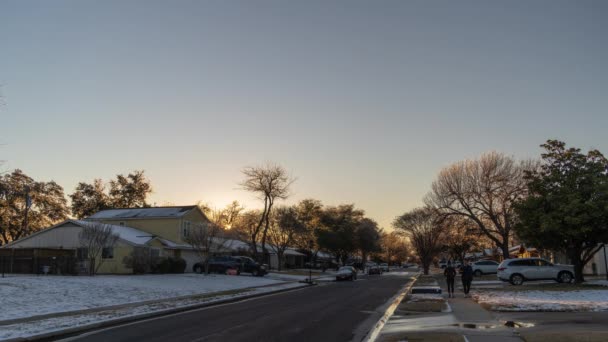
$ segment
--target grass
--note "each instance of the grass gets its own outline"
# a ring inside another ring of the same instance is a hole
[[[415,286],[427,286],[438,285],[437,280],[431,275],[420,275],[416,281],[414,285]]]
[[[608,290],[608,287],[603,286],[599,285],[575,284],[549,283],[542,283],[536,284],[532,283],[528,283],[520,286],[516,286],[508,284],[506,284],[502,287],[500,287],[489,289],[492,291],[518,292],[523,291],[565,291],[588,290]]]
[[[398,342],[402,341],[415,342],[424,342],[428,341],[441,342],[465,342],[464,338],[459,334],[455,333],[445,333],[411,332],[406,333],[400,333],[388,335],[383,335],[379,340],[382,342]]]
[[[545,342],[549,341],[554,342],[602,342],[608,341],[608,332],[592,331],[586,332],[576,331],[566,332],[568,331],[550,332],[527,332],[523,330],[520,330],[520,334],[526,342]]]

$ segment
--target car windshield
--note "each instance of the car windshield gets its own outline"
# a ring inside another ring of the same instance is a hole
[[[346,266],[342,266],[344,267],[340,267],[339,272],[342,271],[352,271],[352,267]]]

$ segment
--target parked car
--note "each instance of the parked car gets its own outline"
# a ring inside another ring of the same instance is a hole
[[[243,256],[221,256],[219,257],[213,257],[208,260],[209,268],[209,272],[214,273],[219,273],[224,274],[228,272],[228,270],[236,270],[237,274],[243,272],[250,273],[255,276],[263,276],[266,272],[266,266],[259,264],[249,257]],[[205,269],[204,263],[196,263],[193,267],[193,271],[196,273],[202,273]]]
[[[515,259],[506,259],[497,267],[497,276],[499,280],[510,282],[513,285],[521,285],[524,281],[537,280],[554,280],[561,283],[570,283],[574,278],[574,269],[572,265],[557,265],[541,258],[519,258]]]
[[[376,274],[381,275],[383,272],[382,268],[378,266],[372,266],[368,267],[368,273],[369,275],[373,275]]]
[[[461,262],[459,261],[449,261],[443,260],[439,262],[439,266],[441,269],[445,269],[447,266],[448,262],[451,262],[451,264],[454,268],[458,268],[461,267]]]
[[[486,274],[493,274],[497,273],[497,271],[499,263],[495,261],[491,260],[481,260],[472,264],[473,272],[474,276],[480,276]]]
[[[345,280],[349,280],[353,281],[357,279],[357,272],[355,268],[351,266],[343,266],[341,267],[340,267],[336,274],[336,281]]]
[[[390,271],[388,263],[382,263],[380,264],[379,265],[379,266],[383,272],[388,272]]]

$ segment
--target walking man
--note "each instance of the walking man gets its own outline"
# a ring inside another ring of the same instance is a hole
[[[456,275],[456,271],[454,267],[452,266],[451,262],[448,262],[447,266],[444,271],[444,275],[446,278],[448,293],[449,298],[454,298],[454,284]]]
[[[462,281],[465,298],[469,297],[469,293],[471,284],[473,277],[473,271],[472,267],[468,261],[465,261],[465,263],[462,269]]]

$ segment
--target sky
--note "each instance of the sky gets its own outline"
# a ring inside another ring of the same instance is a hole
[[[387,230],[396,216],[420,205],[441,167],[494,149],[522,159],[540,155],[539,145],[551,137],[583,149],[596,148],[608,155],[608,2],[604,1],[236,1],[0,1],[0,154],[5,171],[18,168],[38,180],[55,180],[70,194],[78,182],[110,178],[143,168],[153,185],[152,203],[192,204],[200,200],[221,207],[236,199],[250,208],[261,207],[254,196],[240,189],[243,167],[271,161],[284,166],[296,180],[286,204],[313,197],[327,204],[354,203]]]

